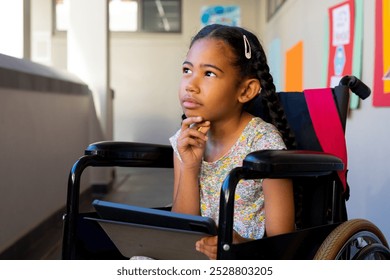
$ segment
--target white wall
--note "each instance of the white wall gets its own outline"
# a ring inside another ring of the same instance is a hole
[[[180,35],[167,35],[163,37],[155,35],[135,38],[132,40],[128,38],[120,38],[112,39],[111,68],[112,66],[111,79],[112,87],[115,93],[114,104],[114,140],[157,143],[168,143],[168,138],[176,129],[180,122],[180,108],[177,99],[177,86],[179,82],[180,66],[185,53]]]

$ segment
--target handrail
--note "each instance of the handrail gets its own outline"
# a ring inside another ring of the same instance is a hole
[[[21,89],[30,91],[51,92],[78,94],[89,94],[90,91],[87,85],[75,76],[68,72],[44,65],[33,62],[25,59],[21,59],[1,54],[0,55],[0,88]]]

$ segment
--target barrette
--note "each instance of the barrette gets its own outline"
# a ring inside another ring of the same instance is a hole
[[[244,44],[245,50],[245,57],[248,59],[252,58],[251,57],[251,47],[249,41],[245,35],[243,35]]]

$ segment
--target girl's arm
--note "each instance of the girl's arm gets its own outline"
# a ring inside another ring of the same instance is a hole
[[[294,205],[293,190],[292,181],[288,179],[264,179],[263,184],[265,215],[265,223],[266,235],[271,236],[291,232],[295,229],[295,223],[294,219],[295,215]]]
[[[174,155],[174,181],[173,200],[172,211],[176,212],[196,215],[200,215],[200,207],[199,209],[200,200],[198,174],[197,170],[189,170],[185,168],[182,168],[182,163],[176,155]]]
[[[174,154],[174,181],[173,202],[172,211],[189,214],[199,215],[200,213],[199,175],[207,138],[206,134],[210,127],[210,122],[204,120],[200,117],[190,117],[184,120],[183,120],[180,134],[177,141],[177,149],[180,155],[181,160]]]

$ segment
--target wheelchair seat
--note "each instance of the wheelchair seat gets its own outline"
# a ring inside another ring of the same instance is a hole
[[[217,259],[390,259],[389,247],[385,238],[379,229],[369,221],[361,219],[348,220],[346,205],[349,195],[349,187],[347,183],[347,159],[344,134],[348,111],[350,90],[363,99],[369,96],[371,90],[354,76],[345,76],[335,88],[330,89],[308,90],[301,92],[283,92],[277,93],[285,110],[287,119],[295,135],[296,145],[293,149],[276,151],[272,150],[257,151],[247,155],[241,167],[234,168],[225,179],[221,187]],[[173,151],[171,146],[140,143],[103,141],[91,144],[86,149],[84,154],[73,166],[69,175],[66,213],[64,216],[63,259],[124,258],[98,225],[83,218],[97,213],[79,213],[80,178],[86,167],[93,166],[151,167],[166,168],[173,168]],[[238,181],[261,178],[293,178],[296,214],[296,231],[289,233],[238,244],[232,244],[234,200],[235,189]],[[268,121],[260,95],[245,110]],[[313,109],[314,104],[324,104],[313,99],[322,98],[326,93],[329,105]],[[318,111],[329,118],[329,110],[333,110],[331,127],[320,115]]]

